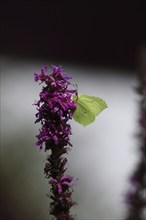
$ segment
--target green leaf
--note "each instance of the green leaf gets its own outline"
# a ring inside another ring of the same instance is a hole
[[[99,114],[106,108],[108,107],[105,101],[102,99],[98,97],[86,95],[84,94],[80,94],[76,100],[77,104],[77,107],[73,114],[73,119],[84,126],[86,126],[91,123],[95,121],[95,117]]]

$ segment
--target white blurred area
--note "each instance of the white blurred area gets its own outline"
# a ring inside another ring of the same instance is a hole
[[[134,91],[133,87],[136,81],[134,72],[125,71],[100,68],[92,68],[88,66],[80,66],[73,63],[60,63],[48,60],[30,60],[12,57],[3,57],[1,59],[1,112],[2,116],[1,127],[2,140],[1,155],[1,167],[3,198],[2,202],[5,210],[15,219],[30,220],[30,219],[43,220],[51,219],[48,214],[49,198],[45,196],[49,191],[47,178],[46,180],[44,176],[43,171],[47,154],[33,146],[34,142],[36,141],[35,136],[38,132],[39,125],[34,125],[36,109],[32,104],[38,95],[41,90],[41,86],[33,81],[33,72],[39,72],[42,66],[54,64],[62,66],[65,72],[72,76],[72,83],[78,85],[78,93],[98,96],[104,99],[108,105],[108,109],[105,110],[97,117],[95,122],[85,128],[81,125],[72,120],[70,122],[72,126],[72,133],[71,140],[73,147],[67,156],[68,160],[68,169],[67,173],[79,179],[77,186],[74,187],[73,199],[79,204],[72,209],[72,214],[77,213],[77,219],[84,219],[88,220],[95,219],[119,220],[124,218],[126,210],[124,202],[124,196],[130,186],[127,180],[133,171],[137,161],[137,141],[135,136],[136,132],[138,108],[137,105],[137,96]]]

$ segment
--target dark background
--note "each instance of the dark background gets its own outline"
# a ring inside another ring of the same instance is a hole
[[[30,1],[24,1],[14,2],[1,1],[1,48],[0,53],[3,55],[14,55],[31,57],[46,58],[78,63],[102,66],[125,68],[134,69],[137,64],[137,52],[139,47],[145,43],[145,29],[146,25],[145,18],[145,14],[146,4],[128,0],[125,4],[124,1],[75,1],[71,2],[67,1],[38,1],[34,2]]]

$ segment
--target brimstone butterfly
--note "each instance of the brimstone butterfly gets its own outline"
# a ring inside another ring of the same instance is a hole
[[[104,109],[108,107],[105,101],[102,99],[98,97],[86,95],[84,94],[80,94],[82,95],[74,95],[73,100],[77,102],[77,106],[73,114],[73,119],[84,126],[86,126],[91,123],[94,122],[96,116],[101,113]]]

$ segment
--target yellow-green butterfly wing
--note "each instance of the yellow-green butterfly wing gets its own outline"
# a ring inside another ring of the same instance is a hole
[[[83,125],[84,126],[86,126],[91,123],[94,122],[96,116],[102,112],[107,106],[106,102],[102,99],[98,97],[86,95],[84,94],[80,94],[82,95],[79,95],[76,101],[77,103],[77,107],[75,111],[74,112],[73,116],[74,120]]]

